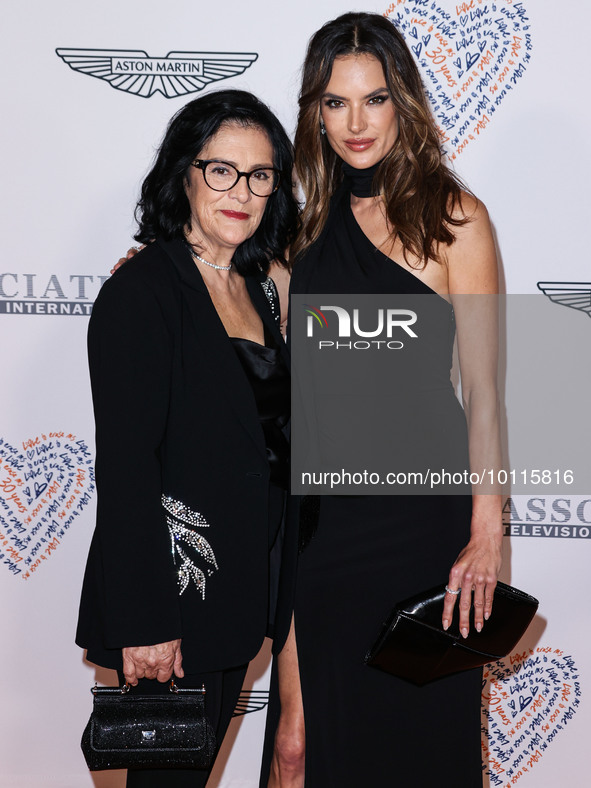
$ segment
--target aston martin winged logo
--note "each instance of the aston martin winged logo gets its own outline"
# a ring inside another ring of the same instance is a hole
[[[151,57],[144,51],[136,50],[76,49],[58,48],[56,52],[74,71],[107,81],[112,87],[145,98],[159,92],[169,99],[200,91],[212,82],[242,74],[259,56],[255,53],[170,52],[164,57]]]
[[[561,305],[581,311],[591,317],[591,282],[582,283],[578,282],[538,282],[537,286],[550,300]]]

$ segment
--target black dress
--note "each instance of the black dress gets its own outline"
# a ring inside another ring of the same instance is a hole
[[[445,581],[460,550],[469,540],[471,505],[470,495],[427,496],[423,495],[377,496],[322,496],[317,529],[300,557],[295,602],[295,621],[306,730],[306,788],[373,788],[379,786],[406,788],[474,788],[481,786],[480,727],[481,671],[472,671],[438,681],[421,688],[365,666],[364,657],[394,603]],[[351,181],[348,177],[333,199],[329,219],[321,237],[293,269],[292,293],[370,293],[435,294],[423,282],[375,248],[359,227],[350,208]],[[460,437],[468,451],[465,420],[450,383],[451,346],[455,332],[453,309],[443,298],[438,306],[441,348],[430,372],[438,421],[463,421]],[[442,374],[448,382],[441,387]]]
[[[264,345],[242,338],[229,338],[252,388],[264,436],[270,471],[269,499],[269,583],[268,636],[273,637],[274,633],[284,544],[284,533],[280,531],[284,520],[286,492],[288,487],[290,447],[285,430],[290,418],[290,372],[281,357],[280,350],[269,331],[264,325]],[[274,289],[277,305],[275,314],[279,315],[278,297]]]

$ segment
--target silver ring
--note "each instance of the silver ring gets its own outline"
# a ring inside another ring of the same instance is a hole
[[[446,584],[445,588],[446,592],[452,595],[456,596],[460,594],[461,592],[461,588],[456,589],[458,590],[454,590],[450,589]]]

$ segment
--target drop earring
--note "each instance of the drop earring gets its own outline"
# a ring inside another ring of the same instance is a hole
[[[326,133],[326,129],[322,117],[320,117],[320,131],[321,135],[325,135]]]

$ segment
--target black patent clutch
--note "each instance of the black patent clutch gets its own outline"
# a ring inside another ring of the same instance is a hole
[[[169,693],[160,695],[139,694],[127,687],[95,687],[91,690],[94,696],[93,710],[82,737],[81,746],[89,770],[149,768],[208,768],[212,761],[216,745],[214,732],[205,714],[205,689],[179,689],[172,681]]]
[[[421,686],[429,682],[451,674],[474,668],[507,656],[521,639],[537,610],[539,603],[533,596],[498,581],[495,591],[492,614],[480,633],[474,629],[472,608],[469,635],[464,639],[459,630],[459,611],[456,603],[452,623],[446,632],[441,623],[446,586],[442,585],[403,601],[395,606],[365,660],[367,664]]]

